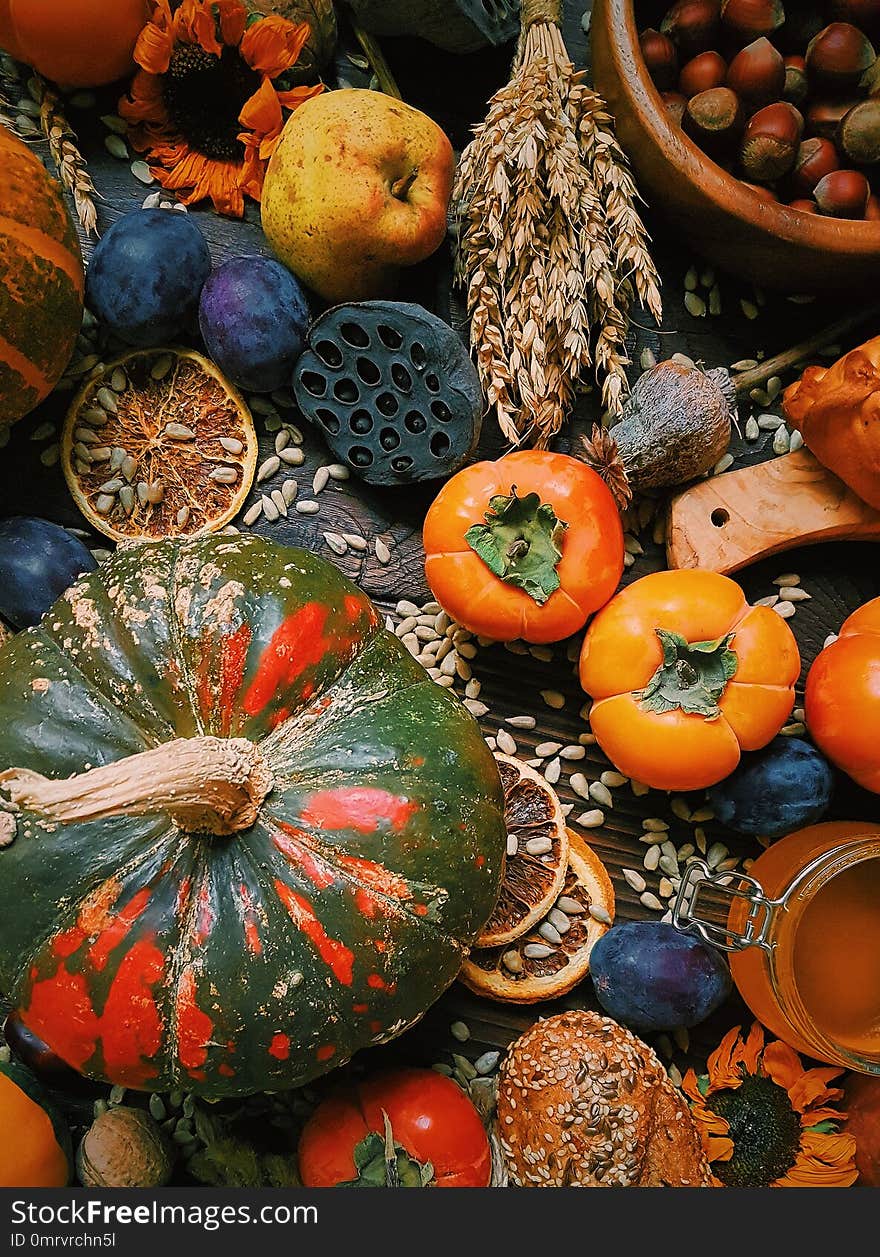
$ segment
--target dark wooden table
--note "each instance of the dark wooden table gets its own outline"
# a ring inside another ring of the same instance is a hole
[[[704,269],[671,225],[649,209],[648,217],[664,282],[665,314],[662,329],[637,312],[630,331],[629,346],[635,376],[645,348],[660,359],[679,352],[712,367],[783,350],[841,315],[821,301],[801,303],[743,288],[735,277],[718,275],[724,310],[719,317],[694,318],[684,309],[684,277],[692,266]],[[380,491],[353,480],[324,490],[318,517],[291,515],[275,524],[260,520],[254,530],[278,541],[314,550],[334,561],[387,609],[404,597],[420,604],[428,598],[419,530],[432,489]],[[797,570],[810,595],[791,622],[807,669],[824,640],[857,605],[880,593],[876,551],[864,544],[838,544],[802,550],[749,568],[739,579],[753,600],[774,593],[772,579],[783,570]],[[577,714],[583,700],[563,644],[551,664],[509,654],[501,647],[481,651],[474,665],[489,711],[482,724],[493,735],[504,716],[528,710],[538,719],[535,731],[517,737],[521,754],[542,741],[576,742],[584,727]],[[470,126],[482,117],[488,97],[507,77],[512,48],[456,58],[412,41],[387,41],[385,50],[406,100],[436,117],[459,148],[466,143]],[[456,986],[428,1015],[420,1028],[383,1052],[435,1060],[452,1047],[475,1058],[488,1045],[502,1046],[549,1008],[513,1009],[476,999]],[[64,397],[54,396],[30,418],[17,425],[0,462],[0,500],[4,514],[40,514],[71,527],[83,525],[58,469],[44,467],[39,456],[52,437],[33,440],[34,433],[63,416]],[[673,840],[681,844],[692,827],[672,814],[668,797],[654,793],[640,799],[620,789],[604,826],[585,834],[612,872],[621,918],[650,916],[622,876],[623,867],[642,869],[641,820],[649,815],[668,818]],[[100,226],[103,231],[121,214],[139,205],[150,190],[135,180],[127,164],[108,156],[92,116],[71,111],[71,121],[80,131],[101,195]],[[241,224],[221,219],[204,210],[195,211],[216,262],[245,253],[267,253],[253,206]],[[456,323],[462,316],[459,299],[450,289],[449,253],[443,251],[411,278],[412,295]],[[325,531],[380,536],[392,547],[392,562],[381,565],[372,552],[334,557],[322,538]],[[877,817],[877,801],[841,779],[834,814],[844,818]],[[565,32],[570,52],[579,64],[589,63],[583,0],[567,3]],[[695,1059],[743,1010],[734,1000],[694,1037]],[[736,435],[732,448],[738,467],[772,456],[772,433],[751,444]],[[306,431],[306,466],[295,470],[304,492],[327,453],[319,436]],[[599,417],[594,394],[582,399],[568,431],[559,439],[558,448],[568,450],[572,437]],[[645,552],[626,573],[627,582],[664,565],[662,549],[643,538]],[[720,840],[742,857],[758,855],[756,846],[709,823],[709,841]],[[493,457],[502,447],[492,419],[485,424],[481,455]],[[463,1048],[448,1036],[449,1022],[462,1018],[469,1024],[473,1036]],[[592,746],[585,761],[575,766],[593,779],[608,764]],[[551,711],[537,695],[549,687],[565,693],[563,710]],[[589,982],[561,1003],[566,1006],[590,1002]],[[558,788],[563,801],[584,809],[564,777]],[[261,456],[271,453],[272,433],[261,432]],[[758,318],[745,317],[741,300],[757,305]],[[94,113],[114,109],[112,97]]]

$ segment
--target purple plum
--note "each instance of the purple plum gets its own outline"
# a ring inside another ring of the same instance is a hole
[[[595,945],[590,958],[590,970],[599,1003],[611,1017],[637,1031],[657,1031],[693,1026],[705,1020],[728,996],[732,988],[728,966],[722,956],[695,938],[680,933],[671,925],[659,922],[630,922],[612,927]]]
[[[18,630],[37,624],[48,609],[82,573],[94,570],[97,565],[89,550],[80,540],[58,525],[42,519],[27,517],[11,517],[0,521],[0,614]]]
[[[200,328],[208,354],[232,381],[249,391],[268,392],[290,384],[294,367],[302,353],[309,324],[309,311],[303,290],[292,274],[278,262],[258,256],[246,256],[227,261],[211,274],[202,291],[199,312]]]
[[[86,302],[97,318],[122,340],[135,347],[154,347],[173,339],[193,323],[202,287],[210,272],[211,262],[208,246],[200,230],[188,215],[170,210],[154,209],[131,211],[112,225],[96,246],[86,278]]]

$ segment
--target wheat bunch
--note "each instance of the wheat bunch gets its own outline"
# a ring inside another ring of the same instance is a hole
[[[76,135],[65,118],[60,99],[41,76],[35,74],[28,83],[29,92],[40,107],[40,122],[61,182],[72,198],[79,221],[87,234],[97,234],[97,212],[95,202],[98,195],[88,170],[86,161],[79,149]]]
[[[630,306],[635,296],[659,319],[662,313],[657,274],[648,249],[648,238],[636,208],[637,193],[603,101],[583,83],[566,53],[558,25],[559,7],[555,0],[524,0],[521,50],[511,81],[492,98],[486,118],[460,160],[454,199],[458,230],[457,274],[467,291],[473,353],[488,398],[507,440],[546,445],[562,427],[591,366],[600,382],[606,411],[618,415],[627,391],[625,340]]]

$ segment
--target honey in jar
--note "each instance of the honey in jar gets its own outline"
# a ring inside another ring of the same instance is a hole
[[[833,822],[798,831],[772,845],[727,891],[732,897],[726,930],[703,922],[687,909],[688,889],[684,886],[676,908],[676,923],[731,952],[732,975],[741,995],[757,1018],[782,1040],[810,1056],[857,1071],[880,1074],[880,825]],[[718,880],[706,870],[686,878],[692,892]]]

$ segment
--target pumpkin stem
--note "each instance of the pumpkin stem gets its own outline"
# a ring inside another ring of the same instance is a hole
[[[43,817],[65,823],[81,823],[117,815],[142,815],[166,811],[182,830],[224,836],[253,826],[260,806],[274,785],[271,773],[255,745],[246,739],[222,739],[205,736],[180,739],[61,781],[52,780],[27,769],[12,768],[0,775],[0,785],[6,789],[12,802]]]

